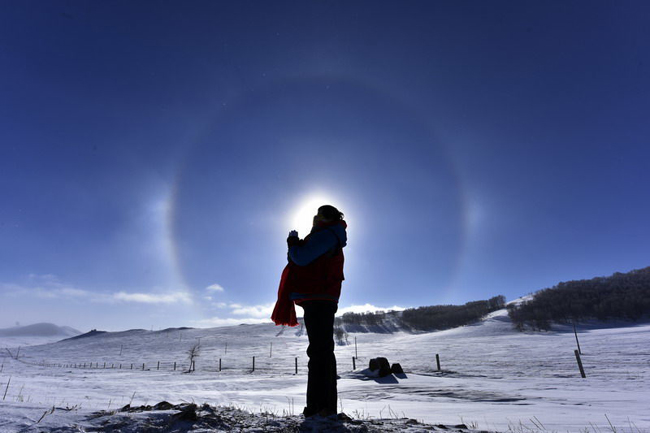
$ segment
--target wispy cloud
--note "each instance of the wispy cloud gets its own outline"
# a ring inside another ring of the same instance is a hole
[[[209,307],[222,309],[227,307],[229,306],[226,302],[218,301],[217,301],[215,297],[208,295],[201,298],[209,303],[205,304],[205,305]]]
[[[8,283],[0,283],[0,288],[4,296],[19,297],[29,296],[49,300],[83,300],[84,302],[105,303],[123,302],[149,304],[172,304],[177,303],[188,304],[192,303],[192,297],[188,292],[170,290],[164,291],[160,290],[149,292],[129,292],[125,291],[113,292],[95,292],[74,287],[67,283],[63,282],[54,275],[32,275],[28,276],[27,280],[24,284]]]
[[[112,298],[117,301],[151,304],[164,304],[183,303],[188,304],[192,302],[192,298],[185,292],[161,293],[133,293],[119,292],[112,295]]]
[[[221,293],[225,292],[225,290],[221,285],[217,284],[213,284],[209,286],[204,290]]]
[[[271,323],[270,317],[275,303],[252,305],[247,305],[240,303],[226,303],[222,302],[216,303],[213,302],[211,306],[224,310],[224,312],[209,318],[193,321],[192,324],[199,327],[213,327],[230,326],[242,324],[252,324]]]
[[[24,282],[20,284],[14,283],[0,283],[0,287],[3,295],[16,297],[25,296],[30,296],[45,299],[66,299],[75,298],[77,299],[92,296],[91,292],[73,287],[72,285],[63,282],[54,275],[49,274],[43,275],[30,274]]]
[[[269,320],[274,308],[274,302],[269,304],[255,305],[249,306],[245,306],[238,304],[231,304],[231,313],[238,316],[247,316],[251,318],[261,319],[264,318]]]

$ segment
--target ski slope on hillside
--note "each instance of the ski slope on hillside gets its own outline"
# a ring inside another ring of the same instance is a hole
[[[451,425],[463,423],[481,430],[502,431],[515,428],[554,431],[581,431],[592,426],[611,431],[610,422],[621,431],[650,431],[649,404],[650,324],[604,329],[589,327],[578,330],[587,379],[581,379],[574,354],[576,344],[573,332],[522,333],[514,331],[503,309],[472,325],[439,332],[416,334],[398,332],[390,334],[350,333],[347,345],[337,345],[340,409],[355,418],[412,418],[429,423]],[[300,327],[284,329],[268,324],[218,328],[153,331],[135,330],[104,334],[21,348],[19,359],[14,359],[16,347],[3,351],[0,383],[3,391],[10,376],[11,382],[0,415],[6,420],[0,429],[35,422],[47,407],[73,407],[80,418],[91,411],[108,410],[127,405],[155,404],[164,400],[174,403],[191,402],[215,405],[232,405],[257,412],[298,415],[302,410],[306,381],[306,336]],[[364,371],[370,358],[385,355],[391,363],[399,361],[406,373],[403,377],[371,378]],[[188,374],[187,350],[200,342],[201,350],[193,373]],[[57,424],[57,411],[40,422]],[[440,357],[442,371],[437,371],[436,354]],[[358,353],[355,371],[352,359]]]

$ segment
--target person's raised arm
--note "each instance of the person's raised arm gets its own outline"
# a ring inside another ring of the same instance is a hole
[[[312,262],[330,250],[337,246],[339,241],[337,235],[330,230],[322,230],[312,234],[307,242],[299,242],[291,241],[291,235],[288,240],[289,248],[288,256],[294,263],[300,266],[305,266]]]

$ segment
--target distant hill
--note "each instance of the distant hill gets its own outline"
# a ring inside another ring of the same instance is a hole
[[[0,337],[56,337],[54,336],[69,337],[79,335],[81,332],[73,328],[65,326],[61,327],[51,323],[38,323],[33,325],[19,326],[11,328],[0,329]]]
[[[508,304],[508,313],[514,325],[520,330],[526,327],[539,330],[548,330],[553,322],[560,323],[578,322],[593,319],[601,321],[618,320],[636,321],[650,317],[650,267],[624,273],[616,273],[607,277],[598,277],[586,280],[579,280],[563,282],[553,287],[542,290],[533,294],[532,298],[517,304]]]

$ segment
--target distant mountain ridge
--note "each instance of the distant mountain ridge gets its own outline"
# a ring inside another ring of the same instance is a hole
[[[60,326],[50,323],[37,323],[30,325],[13,327],[11,328],[0,329],[0,337],[55,337],[53,336],[70,337],[81,334],[81,332],[73,328],[66,326]]]

